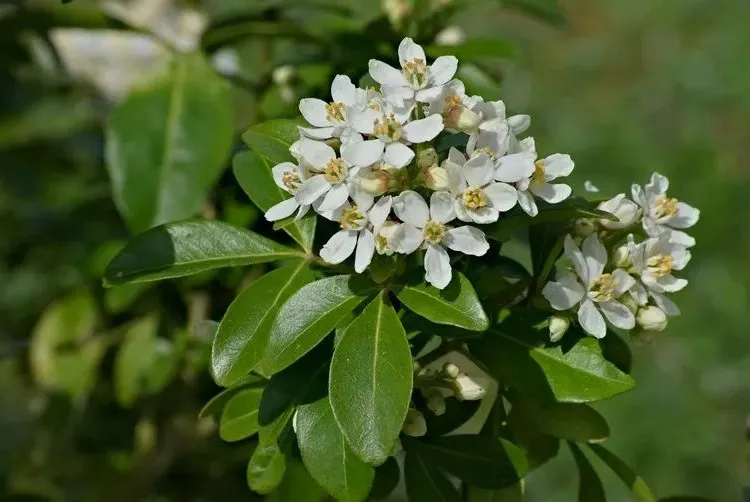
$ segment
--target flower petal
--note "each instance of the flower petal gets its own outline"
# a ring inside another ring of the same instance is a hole
[[[547,176],[547,181],[560,177],[562,177],[570,175],[574,168],[574,163],[569,155],[556,153],[546,157],[544,164],[545,172]]]
[[[564,254],[572,263],[576,273],[584,285],[588,286],[590,282],[590,278],[584,255],[575,243],[570,235],[567,235],[564,240]]]
[[[534,173],[535,167],[534,163],[536,158],[536,154],[528,152],[522,152],[501,157],[498,161],[497,167],[494,175],[496,180],[508,183],[515,183],[523,179],[528,178]]]
[[[408,223],[420,229],[424,227],[429,218],[429,209],[424,199],[416,191],[407,190],[398,195],[393,202],[393,210],[397,217],[405,223]]]
[[[348,107],[354,106],[357,101],[357,89],[351,81],[349,77],[345,75],[337,75],[332,82],[331,90],[332,98],[334,102],[342,103]]]
[[[354,251],[356,245],[359,232],[351,230],[341,230],[333,235],[320,251],[320,257],[328,263],[333,264],[339,264],[348,258]]]
[[[560,311],[570,309],[581,301],[585,295],[585,291],[575,275],[569,272],[559,273],[557,282],[548,282],[542,291],[543,296],[548,300],[553,309]]]
[[[518,191],[512,186],[505,183],[491,183],[486,187],[484,188],[484,192],[490,200],[492,204],[492,207],[499,211],[504,212],[508,211],[516,205],[518,201]]]
[[[327,103],[319,99],[313,98],[305,98],[300,101],[299,106],[299,110],[307,122],[316,127],[326,127],[330,125],[330,123],[327,118],[327,114],[326,109]]]
[[[455,207],[455,198],[450,193],[442,191],[437,191],[432,194],[430,200],[430,219],[437,222],[444,223],[448,223],[456,218]]]
[[[355,257],[355,271],[358,273],[362,273],[372,261],[375,249],[375,241],[373,233],[368,230],[359,231],[359,237],[357,243]]]
[[[331,127],[310,128],[298,127],[298,129],[302,135],[308,138],[315,140],[323,140],[330,139],[333,135],[335,128],[331,126]]]
[[[648,302],[648,292],[642,283],[636,282],[632,287],[629,292],[636,301],[639,306],[645,306]]]
[[[688,282],[687,280],[668,275],[662,277],[654,278],[648,275],[644,275],[643,278],[645,284],[653,291],[659,293],[663,293],[667,292],[670,293],[679,291],[683,289],[687,286]]]
[[[402,67],[407,63],[415,59],[418,59],[426,63],[426,58],[425,53],[421,46],[415,43],[412,38],[407,38],[403,39],[399,45],[398,50],[399,60]]]
[[[450,282],[452,277],[452,273],[449,256],[447,252],[444,248],[430,244],[427,249],[424,260],[424,267],[426,272],[425,276],[425,280],[436,288],[441,289],[445,288]]]
[[[381,112],[368,107],[358,111],[352,111],[349,117],[353,128],[360,133],[371,135],[374,133],[374,128],[375,120],[382,118],[382,112]]]
[[[358,142],[354,142],[342,147],[342,158],[348,163],[354,166],[366,167],[371,165],[380,160],[384,152],[385,144],[377,139]]]
[[[631,193],[633,201],[637,203],[640,206],[648,211],[649,207],[648,206],[648,202],[643,188],[640,185],[634,184],[631,187]]]
[[[397,86],[395,87],[407,86],[407,83],[402,73],[402,72],[383,62],[372,59],[369,62],[369,72],[371,77],[377,82],[382,85]]]
[[[664,295],[652,292],[651,295],[654,301],[659,308],[664,311],[667,316],[677,316],[681,314],[679,307],[672,301]]]
[[[272,175],[275,182],[277,186],[288,192],[289,191],[282,181],[283,176],[285,172],[299,172],[298,166],[290,162],[284,162],[277,165],[272,168]]]
[[[414,95],[415,100],[422,103],[426,103],[433,102],[439,98],[442,94],[443,88],[442,86],[436,86],[434,87],[430,87],[423,89],[418,90]]]
[[[696,243],[695,239],[691,236],[684,232],[676,230],[670,230],[669,233],[669,238],[670,242],[681,245],[685,247],[693,247]]]
[[[615,281],[615,297],[619,298],[623,294],[634,286],[636,282],[634,278],[623,269],[614,269],[613,274]]]
[[[383,161],[387,164],[396,168],[401,168],[409,164],[415,156],[414,150],[403,144],[398,142],[394,142],[387,145],[384,152]]]
[[[606,249],[601,243],[595,232],[585,239],[581,248],[587,266],[588,274],[588,282],[593,281],[602,275],[608,257]]]
[[[311,204],[329,191],[331,187],[330,183],[326,181],[323,175],[316,175],[304,181],[295,195],[295,199],[301,204]]]
[[[561,202],[568,198],[571,194],[572,190],[570,186],[565,184],[535,183],[530,184],[530,191],[535,195],[547,202],[553,204]]]
[[[417,250],[423,242],[423,234],[422,230],[417,228],[410,224],[406,223],[399,225],[397,230],[395,231],[391,240],[391,246],[399,253],[406,254],[410,254]]]
[[[483,256],[489,249],[489,245],[483,232],[477,228],[466,225],[448,230],[443,241],[446,246],[451,249],[468,255],[477,256]]]
[[[368,218],[374,229],[376,229],[383,225],[391,211],[392,205],[392,196],[384,196],[379,199],[370,210],[368,214]]]
[[[347,202],[349,195],[349,190],[346,183],[340,183],[335,185],[334,185],[328,190],[318,208],[318,211],[334,211],[342,206]]]
[[[609,322],[614,326],[621,329],[631,329],[635,327],[635,318],[631,310],[621,303],[616,301],[600,302],[598,305],[601,311]]]
[[[493,179],[494,171],[494,165],[489,156],[485,153],[481,153],[472,157],[463,165],[462,170],[464,176],[469,186],[474,186],[481,187],[487,184]]]
[[[471,208],[466,208],[467,213],[470,217],[472,222],[479,224],[487,224],[492,223],[498,220],[499,216],[499,211],[493,207],[487,206],[475,209]]]
[[[669,220],[668,225],[673,228],[684,229],[691,227],[696,224],[699,218],[700,214],[699,210],[683,202],[679,202],[677,205],[677,215]]]
[[[668,178],[656,172],[652,174],[650,182],[645,186],[645,190],[648,194],[663,195],[668,191],[669,187],[669,182]]]
[[[606,326],[605,321],[602,315],[591,300],[585,298],[578,312],[578,320],[582,328],[589,334],[599,339],[603,338],[606,334]]]
[[[531,117],[528,115],[517,115],[508,117],[508,122],[515,136],[523,133],[530,127],[531,123]]]
[[[518,202],[520,206],[529,216],[533,217],[537,216],[538,212],[538,207],[531,193],[527,191],[521,190],[517,191]]]
[[[415,98],[415,91],[411,87],[405,86],[398,86],[384,85],[380,87],[387,101],[394,106],[400,108],[408,106]]]
[[[289,198],[271,207],[265,214],[265,219],[268,221],[277,221],[287,217],[294,213],[300,205],[294,198]]]
[[[330,146],[323,142],[319,141],[315,141],[307,138],[303,138],[298,143],[296,150],[304,161],[315,169],[321,171],[325,168],[326,164],[331,160],[336,158],[336,153]]]
[[[424,119],[414,121],[407,124],[403,127],[403,137],[408,141],[414,143],[421,143],[433,140],[444,128],[442,115],[432,115]]]
[[[440,56],[434,60],[433,64],[429,68],[429,86],[431,87],[444,85],[453,78],[456,73],[458,66],[458,59],[453,56]]]

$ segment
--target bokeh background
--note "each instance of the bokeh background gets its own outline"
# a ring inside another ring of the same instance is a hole
[[[287,33],[277,42],[271,36],[279,18],[320,34],[344,27],[342,19],[375,18],[383,13],[377,0],[352,1],[351,14],[319,14],[312,2],[206,0],[190,3],[204,18],[192,16],[156,1],[101,11],[99,2],[78,0],[62,7],[58,1],[1,2],[0,7],[0,493],[12,500],[175,500],[255,500],[243,483],[248,448],[221,444],[209,425],[195,422],[197,411],[217,390],[207,373],[207,343],[186,329],[194,320],[218,318],[244,278],[228,273],[152,287],[102,291],[99,279],[107,260],[129,235],[113,204],[103,157],[103,129],[108,114],[135,82],[164,70],[167,54],[158,44],[118,37],[91,38],[79,29],[155,32],[176,45],[202,46],[234,86],[237,132],[262,119],[295,115],[295,100],[309,92],[324,92],[331,72],[346,68],[362,73],[368,56],[389,51],[388,43],[341,45],[329,62],[316,60],[307,42]],[[498,56],[464,71],[470,89],[503,98],[511,111],[532,114],[532,133],[548,152],[570,152],[577,164],[572,180],[579,191],[589,179],[606,195],[629,191],[631,182],[644,183],[655,169],[671,178],[673,195],[701,209],[701,220],[692,231],[698,242],[685,276],[691,283],[676,299],[684,312],[662,333],[632,342],[638,386],[633,392],[597,406],[610,421],[612,436],[608,443],[661,495],[692,494],[727,502],[740,500],[742,484],[750,484],[746,422],[750,412],[750,224],[750,62],[750,4],[745,0],[577,0],[551,1],[507,2],[475,1],[440,22],[455,27],[447,38],[496,39]],[[40,318],[49,306],[83,292],[93,297],[100,315],[96,330],[105,335],[92,370],[70,388],[54,390],[31,355]],[[171,319],[169,336],[181,355],[176,369],[154,395],[126,405],[114,395],[112,374],[119,338],[118,326],[156,310]],[[577,483],[574,464],[564,448],[556,460],[527,479],[527,498],[532,501],[574,501]],[[257,212],[246,202],[228,170],[221,177],[202,213],[245,225],[260,225]],[[250,18],[241,38],[213,28],[242,16]],[[601,472],[613,501],[631,499],[614,477]],[[160,17],[160,24],[143,27],[148,15]],[[294,71],[286,75],[274,70],[289,63]],[[280,16],[280,4],[294,4]]]

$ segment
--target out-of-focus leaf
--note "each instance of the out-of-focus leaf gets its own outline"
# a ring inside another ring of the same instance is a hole
[[[387,459],[402,428],[410,403],[413,380],[413,364],[406,334],[393,307],[385,303],[382,293],[350,324],[335,349],[331,365],[329,381],[329,396],[334,415],[350,447],[360,458],[373,465],[380,465]]]
[[[517,55],[517,49],[515,45],[507,41],[494,38],[477,38],[468,40],[457,45],[444,46],[436,45],[429,46],[425,49],[428,56],[435,58],[445,55],[453,55],[463,62],[467,61],[472,61],[484,58],[515,58]]]
[[[304,257],[301,253],[276,243],[258,234],[217,221],[205,221],[195,220],[168,224],[151,229],[131,240],[109,264],[105,270],[104,279],[105,286],[112,286],[120,284],[152,281],[195,274],[217,268],[242,266],[279,260]]]
[[[560,441],[559,439],[540,432],[533,422],[526,417],[517,406],[514,406],[508,416],[507,423],[514,443],[523,450],[529,463],[530,471],[539,468],[557,455],[560,448]]]
[[[231,388],[225,389],[209,400],[203,407],[198,414],[198,418],[202,419],[211,416],[216,416],[220,415],[224,407],[231,397],[240,391],[248,387],[254,386],[255,387],[262,386],[264,380],[261,376],[249,375],[238,382]]]
[[[307,470],[301,462],[292,458],[287,458],[286,472],[282,481],[275,492],[268,497],[269,502],[321,502],[328,499],[326,492],[314,481]]]
[[[556,25],[562,25],[566,24],[567,20],[566,16],[558,0],[502,0],[504,5],[526,13],[540,20]]]
[[[285,471],[285,459],[283,454],[275,443],[265,445],[259,443],[249,461],[246,472],[246,479],[249,487],[254,491],[260,494],[267,494],[273,491],[282,481]]]
[[[603,485],[597,473],[584,453],[575,443],[569,442],[568,444],[573,456],[579,472],[579,481],[578,502],[606,502],[606,497]]]
[[[247,438],[258,432],[259,427],[258,422],[258,413],[261,397],[262,389],[252,388],[242,390],[231,397],[226,404],[221,416],[219,426],[219,435],[223,440],[231,442]]]
[[[422,457],[418,452],[408,452],[405,459],[404,474],[409,502],[461,502],[461,496],[456,488],[447,477],[434,466],[428,457]]]
[[[462,63],[459,67],[456,77],[462,80],[465,84],[467,93],[471,95],[482,95],[486,101],[502,99],[500,83],[478,66],[472,63]]]
[[[608,466],[625,484],[630,490],[634,498],[638,502],[656,502],[656,498],[642,478],[638,475],[623,461],[617,456],[601,445],[588,445],[590,449],[604,461]]]
[[[281,307],[290,296],[304,285],[314,280],[314,275],[305,262],[298,262],[271,272],[251,283],[231,304],[220,324],[212,348],[212,365],[214,378],[219,385],[229,386],[253,370],[261,362],[269,339],[271,327]]]
[[[206,60],[199,53],[177,57],[167,78],[159,80],[152,85],[135,91],[114,111],[107,124],[106,137],[106,151],[107,167],[112,183],[114,200],[124,220],[134,232],[141,232],[153,226],[192,216],[200,209],[210,188],[225,165],[232,142],[233,122],[233,102],[229,84],[215,73]]]
[[[375,469],[375,476],[370,494],[370,498],[377,500],[382,500],[387,498],[396,488],[399,482],[401,469],[394,457],[389,457],[386,462]]]
[[[523,502],[523,492],[522,483],[520,482],[512,486],[498,490],[490,490],[478,488],[469,485],[468,489],[467,502]]]
[[[610,332],[603,339],[599,340],[604,357],[624,372],[630,374],[632,367],[632,352],[627,342],[615,332]]]

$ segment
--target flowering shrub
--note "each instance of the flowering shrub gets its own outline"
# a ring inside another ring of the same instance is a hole
[[[214,380],[228,389],[207,405],[206,415],[220,411],[219,435],[229,442],[260,435],[248,468],[248,481],[257,492],[268,493],[280,482],[286,459],[299,455],[312,478],[337,500],[382,498],[393,490],[403,469],[409,500],[473,500],[522,492],[523,477],[555,456],[562,440],[568,442],[585,483],[591,483],[592,468],[579,445],[585,444],[631,486],[641,500],[656,500],[640,479],[600,443],[610,435],[605,421],[589,404],[633,389],[629,352],[621,337],[662,330],[679,310],[668,295],[684,288],[688,282],[672,275],[687,266],[694,240],[683,231],[697,222],[699,211],[667,195],[668,179],[656,173],[645,187],[633,185],[631,201],[623,193],[605,201],[572,197],[572,187],[560,181],[574,170],[573,160],[566,154],[539,155],[533,138],[524,136],[532,121],[528,115],[508,115],[504,103],[466,95],[463,83],[455,79],[458,59],[444,55],[429,63],[421,47],[406,37],[398,47],[400,69],[371,59],[368,76],[378,85],[359,89],[348,76],[338,75],[331,86],[332,102],[303,98],[298,106],[305,121],[277,120],[253,127],[242,137],[251,149],[236,155],[233,169],[241,186],[279,232],[298,244],[293,247],[218,221],[177,222],[156,227],[135,238],[108,266],[104,279],[112,285],[184,276],[221,267],[277,262],[279,267],[250,283],[233,302],[216,328],[211,360]],[[530,259],[517,261],[503,253],[509,241],[527,242]],[[602,491],[595,483],[585,489]]]

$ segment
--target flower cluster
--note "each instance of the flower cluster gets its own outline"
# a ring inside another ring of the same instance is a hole
[[[354,254],[355,269],[359,274],[367,268],[375,254],[410,254],[424,249],[425,279],[437,288],[445,288],[452,279],[449,251],[482,257],[490,249],[483,231],[476,226],[493,223],[518,204],[530,217],[538,215],[537,199],[553,204],[561,202],[571,194],[571,187],[553,181],[570,174],[575,166],[568,155],[555,154],[539,159],[533,138],[519,138],[530,125],[529,115],[508,116],[503,101],[486,102],[482,97],[467,95],[462,81],[455,79],[459,61],[453,56],[440,56],[429,65],[424,50],[407,37],[398,48],[400,69],[374,59],[369,62],[369,74],[379,85],[379,90],[357,88],[347,76],[337,75],[332,83],[330,103],[314,98],[302,99],[298,108],[311,127],[300,127],[300,138],[290,149],[297,162],[280,164],[273,169],[275,182],[292,196],[265,213],[270,222],[293,216],[300,218],[311,208],[321,216],[337,222],[341,228],[322,248],[320,255],[327,263],[339,264]],[[436,150],[438,135],[442,144],[452,144],[449,137],[460,133],[469,136],[464,149],[450,148],[443,160]]]
[[[599,205],[600,209],[617,216],[619,221],[598,220],[596,225],[576,227],[590,230],[579,246],[572,235],[565,236],[564,255],[569,265],[558,272],[556,281],[547,283],[542,293],[554,310],[565,312],[576,309],[578,323],[589,334],[600,339],[605,336],[608,324],[629,331],[637,326],[646,331],[661,331],[667,326],[667,317],[679,315],[679,309],[666,295],[684,289],[688,281],[674,276],[672,272],[682,270],[692,257],[688,248],[695,244],[695,240],[683,231],[698,222],[699,210],[666,195],[670,184],[665,176],[655,173],[646,186],[632,185],[632,201],[623,193]],[[570,323],[570,318],[564,314],[550,318],[550,334],[553,341],[562,337]],[[616,243],[619,234],[634,229],[627,235],[625,243],[609,252],[602,241]],[[636,235],[643,236],[639,243],[636,239]]]

